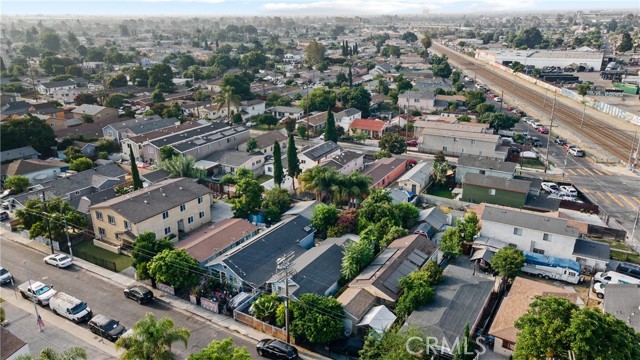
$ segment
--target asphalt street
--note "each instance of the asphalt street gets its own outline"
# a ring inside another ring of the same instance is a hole
[[[68,293],[86,302],[95,314],[102,314],[120,321],[126,328],[130,328],[137,320],[145,316],[146,312],[152,312],[157,318],[168,317],[172,319],[176,327],[185,327],[190,330],[191,334],[186,350],[182,344],[175,344],[172,349],[181,358],[185,358],[190,354],[199,351],[206,346],[213,340],[221,340],[228,337],[232,337],[235,346],[246,346],[253,358],[258,358],[255,348],[255,341],[238,335],[225,329],[221,329],[212,324],[190,314],[172,308],[162,301],[156,301],[148,305],[141,305],[131,300],[124,298],[122,288],[104,280],[85,270],[75,266],[64,269],[59,269],[43,263],[43,254],[33,249],[2,239],[0,259],[2,266],[10,270],[15,278],[15,284],[13,288],[17,290],[17,286],[28,279],[26,273],[23,261],[26,261],[32,279],[53,285],[56,290]],[[99,338],[88,331],[86,324],[80,325],[72,325],[85,335],[89,334],[95,343],[99,343]],[[65,319],[60,317],[56,321],[72,323]],[[50,312],[49,308],[38,310]],[[10,291],[11,285],[5,285],[10,289],[4,289]],[[19,301],[27,301],[19,297]]]

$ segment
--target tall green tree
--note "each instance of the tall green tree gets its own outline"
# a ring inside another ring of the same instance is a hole
[[[252,360],[251,356],[245,347],[233,347],[233,339],[230,337],[220,341],[214,340],[198,353],[193,353],[189,355],[188,360]]]
[[[54,53],[58,53],[61,48],[61,39],[59,35],[52,29],[48,29],[42,32],[40,36],[40,44],[43,49],[50,51]]]
[[[332,111],[329,109],[327,112],[326,124],[325,133],[325,141],[332,141],[337,143],[338,142],[338,138],[336,129],[335,118]]]
[[[462,239],[457,229],[453,228],[447,228],[443,234],[441,242],[440,249],[446,257],[453,257],[462,254]]]
[[[159,63],[151,66],[147,72],[148,76],[148,86],[156,89],[166,93],[170,93],[174,91],[175,85],[172,80],[174,75],[173,71],[169,65],[163,63]],[[141,71],[140,73],[136,75],[142,75]]]
[[[135,190],[142,189],[143,187],[143,183],[140,177],[139,173],[135,159],[134,152],[133,152],[131,144],[128,145],[129,150],[130,162],[132,179],[133,183],[133,189]]]
[[[309,65],[314,66],[319,64],[324,61],[326,50],[325,46],[321,44],[314,40],[310,44],[306,46],[305,51],[305,63]]]
[[[424,49],[424,58],[427,59],[429,58],[428,51],[428,50],[432,45],[432,40],[430,35],[425,33],[421,39],[420,42]]]
[[[479,230],[478,228],[479,220],[476,213],[472,211],[469,211],[462,220],[457,223],[456,226],[458,229],[462,239],[465,241],[471,242],[477,234]]]
[[[264,191],[264,187],[256,180],[252,177],[244,177],[238,180],[236,184],[236,197],[230,200],[234,214],[234,217],[241,218],[246,218],[253,214],[255,214],[260,210],[262,203],[262,194]]]
[[[150,278],[148,270],[148,265],[155,256],[165,250],[174,250],[174,245],[168,238],[156,239],[155,233],[148,231],[146,231],[137,236],[134,241],[131,256],[133,260],[132,265],[137,270],[137,278],[142,280]]]
[[[348,243],[343,252],[343,256],[341,264],[341,272],[343,279],[349,281],[357,276],[365,267],[369,265],[375,256],[374,251],[374,247],[370,243],[363,241],[359,241],[357,242],[352,242]]]
[[[25,116],[17,119],[11,119],[4,121],[0,124],[0,147],[1,151],[9,150],[27,146],[31,146],[40,153],[46,154],[52,147],[56,145],[55,134],[52,128],[47,122],[27,113]]]
[[[288,190],[277,187],[266,191],[263,196],[262,207],[265,211],[265,215],[270,222],[270,223],[274,223],[280,220],[282,214],[286,212],[291,207],[292,199],[291,195],[289,194]]]
[[[66,242],[66,231],[78,230],[81,231],[87,226],[87,219],[72,206],[67,202],[58,197],[46,198],[44,202],[39,198],[28,199],[23,208],[16,210],[16,217],[22,221],[22,225],[29,231],[29,235],[31,239],[41,236],[45,237],[57,242]],[[66,228],[64,223],[65,219],[68,225]]]
[[[196,161],[194,157],[190,155],[184,156],[179,154],[170,158],[160,161],[159,167],[169,172],[169,176],[173,178],[180,177],[185,177],[197,179],[204,179],[206,176],[206,172],[202,169],[195,166]]]
[[[173,286],[175,288],[190,288],[199,284],[203,277],[203,273],[197,260],[192,257],[183,249],[174,249],[172,250],[166,249],[154,256],[147,265],[149,274],[155,281]]]
[[[276,186],[280,187],[284,181],[284,172],[282,164],[282,159],[280,143],[276,140],[274,143],[273,155],[274,163],[274,182]]]
[[[293,319],[291,323],[291,331],[294,336],[303,338],[312,343],[319,344],[327,344],[343,336],[344,328],[342,320],[344,313],[341,305],[335,298],[322,296],[310,293],[300,295],[298,301],[292,302],[291,307],[292,307]]]
[[[339,211],[334,205],[318,204],[314,209],[312,213],[311,221],[311,225],[316,229],[319,234],[326,234],[326,232],[331,226],[336,224],[338,220],[339,216]]]
[[[133,333],[127,336],[120,337],[115,343],[116,349],[123,349],[124,351],[120,356],[120,360],[171,360],[176,358],[171,349],[173,343],[180,342],[184,344],[186,349],[190,335],[189,330],[183,327],[175,328],[172,320],[166,317],[159,320],[156,319],[153,313],[147,313],[145,317],[137,321],[132,328]]]
[[[503,278],[511,280],[515,278],[520,272],[525,263],[525,258],[523,253],[521,250],[509,246],[505,246],[496,253],[491,260],[491,265],[494,270],[498,271]]]
[[[70,163],[69,168],[71,170],[79,172],[87,170],[93,168],[93,162],[88,158],[84,157],[80,157],[80,158],[74,160]]]
[[[227,112],[226,113],[228,121],[231,117],[231,106],[240,104],[240,97],[234,93],[233,88],[229,87],[224,87],[221,91],[216,97],[215,101],[219,108],[226,108]]]
[[[293,133],[289,133],[287,149],[287,165],[288,163],[287,171],[287,175],[292,178],[293,189],[295,192],[296,183],[298,175],[300,175],[301,172],[299,160],[297,154],[297,150],[295,146],[295,141],[293,135]]]
[[[630,33],[627,31],[623,33],[621,41],[617,48],[618,53],[619,52],[624,52],[629,51],[633,49],[633,41],[632,41]]]
[[[392,154],[401,154],[405,152],[407,147],[405,138],[398,134],[389,132],[384,134],[381,138],[379,142],[379,149],[388,151]]]
[[[15,175],[7,178],[4,182],[4,187],[10,189],[12,193],[20,193],[24,191],[29,187],[30,183],[29,178],[25,176],[19,175]]]
[[[324,111],[328,109],[333,109],[336,105],[336,93],[332,90],[322,88],[318,87],[320,88],[315,88],[309,93],[307,97],[303,98],[300,103],[300,107],[306,111],[311,112],[320,111]]]

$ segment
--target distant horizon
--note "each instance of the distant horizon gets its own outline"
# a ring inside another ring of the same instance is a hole
[[[127,18],[154,16],[160,17],[173,16],[179,17],[186,16],[214,17],[225,16],[274,16],[289,17],[312,16],[320,17],[331,16],[341,16],[345,17],[393,15],[408,16],[422,16],[426,14],[441,15],[467,14],[472,15],[490,14],[561,12],[590,11],[629,11],[638,13],[638,0],[616,0],[608,2],[604,8],[601,0],[519,0],[442,0],[431,2],[416,0],[239,0],[116,0],[112,1],[98,0],[1,0],[0,5],[0,13],[4,16],[108,16]]]

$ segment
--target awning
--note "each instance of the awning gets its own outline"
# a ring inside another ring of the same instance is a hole
[[[492,258],[495,254],[495,252],[490,249],[486,248],[484,248],[474,252],[470,260],[473,261],[482,259],[490,263]]]
[[[357,326],[369,326],[379,334],[381,335],[386,329],[389,329],[397,317],[388,309],[384,305],[380,305],[370,309]]]

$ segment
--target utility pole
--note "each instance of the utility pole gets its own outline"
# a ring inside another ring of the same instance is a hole
[[[55,255],[55,252],[53,244],[52,234],[50,225],[50,221],[49,219],[50,215],[48,212],[48,207],[47,205],[45,192],[43,189],[42,194],[42,199],[44,207],[45,212],[44,213],[45,218],[48,232],[49,236],[49,240],[51,247],[51,253]]]
[[[502,112],[503,105],[504,99],[504,90],[501,91],[501,96],[500,107],[499,112]]]
[[[73,261],[73,257],[72,246],[69,236],[69,234],[67,228],[67,224],[66,213],[63,212],[63,216],[64,230],[66,235],[67,243],[68,243],[69,253]]]
[[[295,270],[290,269],[294,264],[292,261],[294,256],[295,256],[294,252],[289,252],[276,260],[277,266],[277,272],[282,274],[280,281],[285,280],[285,319],[286,337],[286,341],[289,345],[290,341],[289,311],[289,286],[288,282],[289,278],[295,274]]]
[[[633,157],[634,159],[634,153],[635,143],[637,135],[637,132],[634,132],[634,137],[631,146],[631,148],[629,156],[628,164],[627,166],[628,170],[634,170],[632,169],[632,165],[631,162]]]
[[[640,207],[639,207],[636,213],[636,216],[634,221],[631,235],[630,239],[632,243],[635,242],[634,235],[635,237],[635,232],[638,221],[640,217]]]
[[[41,318],[38,311],[36,298],[34,295],[33,300],[33,302],[36,315],[36,321],[40,332],[44,331],[43,330],[42,321],[40,320]],[[26,260],[23,260],[24,267],[25,269],[29,284],[30,289],[32,285],[31,281],[31,277],[28,269]]]
[[[582,130],[584,121],[585,117],[586,109],[586,104],[585,102],[583,109],[581,120],[581,124],[580,127]]]
[[[309,129],[310,131],[309,122],[309,90],[310,84],[308,84],[307,87],[306,92],[307,90],[306,97],[306,132],[307,140],[309,137]]]
[[[556,101],[556,97],[554,97],[554,101],[553,103],[551,116],[550,123],[549,133],[547,138],[546,153],[545,165],[544,172],[547,173],[548,167],[549,161],[548,163],[549,155],[549,148],[552,130],[554,118],[554,114]]]

